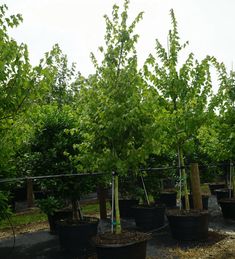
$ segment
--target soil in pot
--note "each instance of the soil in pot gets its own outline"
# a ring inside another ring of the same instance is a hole
[[[95,247],[93,241],[92,243],[92,239],[97,233],[97,228],[99,220],[100,219],[89,217],[84,217],[84,219],[80,221],[76,221],[70,220],[61,221],[57,224],[59,225],[58,232],[60,244],[60,247],[68,253],[79,258],[86,258],[86,257],[95,253]]]
[[[223,215],[224,218],[226,219],[235,220],[235,198],[229,198],[225,199],[221,199],[219,202],[219,204],[220,204]]]
[[[161,191],[159,198],[159,202],[163,204],[168,208],[172,208],[176,207],[177,199],[177,192],[175,191],[163,191],[162,193]]]
[[[224,183],[210,183],[209,186],[210,191],[212,195],[213,195],[217,194],[215,192],[216,189],[219,189],[226,188],[226,184]]]
[[[98,236],[93,239],[96,245],[97,257],[99,259],[146,259],[146,248],[147,242],[151,237],[151,235],[145,233],[135,232],[130,232],[124,231],[120,234],[116,234],[108,232]]]
[[[163,205],[147,206],[149,205],[141,205],[133,207],[133,211],[136,224],[137,227],[143,230],[147,230],[156,229],[163,226],[165,221],[165,206]]]
[[[203,210],[208,210],[208,202],[209,196],[207,195],[202,195],[202,200]],[[194,209],[193,199],[192,194],[189,194],[189,200],[190,208],[193,209]],[[185,210],[185,199],[184,195],[181,199],[182,203],[182,206]]]
[[[226,188],[222,188],[224,189],[216,189],[215,191],[217,199],[218,204],[220,200],[226,198],[224,199],[229,198],[229,193],[231,190],[231,196],[233,196],[233,190]]]
[[[53,215],[48,215],[48,220],[50,229],[50,233],[53,234],[57,234],[58,232],[58,223],[60,220],[71,219],[72,217],[72,210],[70,209],[65,209],[63,210],[59,210],[55,211]]]
[[[208,211],[190,210],[189,211],[183,210],[168,210],[167,212],[167,216],[169,224],[173,238],[174,238],[181,241],[196,241],[207,240],[208,236],[208,221],[209,215]]]

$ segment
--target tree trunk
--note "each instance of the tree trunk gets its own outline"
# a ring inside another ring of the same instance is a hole
[[[187,176],[185,168],[185,164],[184,162],[182,149],[180,147],[179,151],[180,155],[180,161],[182,169],[183,186],[184,188],[185,204],[185,208],[186,210],[190,210],[189,199],[188,191],[187,182]]]
[[[120,218],[119,203],[118,186],[118,175],[115,175],[114,178],[114,190],[115,204],[116,220],[116,225],[115,232],[116,234],[120,234],[121,232],[121,225]]]
[[[198,209],[202,210],[203,208],[202,199],[200,183],[200,177],[199,173],[198,164],[196,163],[192,163],[190,169],[191,167],[190,173],[191,183],[192,191],[193,201],[194,209]]]
[[[78,221],[83,219],[80,206],[79,201],[75,199],[74,199],[70,202],[72,202],[72,208],[73,220]]]

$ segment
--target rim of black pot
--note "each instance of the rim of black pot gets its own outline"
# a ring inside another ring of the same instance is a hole
[[[138,240],[132,241],[128,243],[118,244],[107,244],[109,243],[103,244],[97,244],[96,239],[96,237],[93,237],[92,240],[94,243],[96,247],[102,247],[113,248],[126,247],[136,244],[141,243],[147,241],[151,239],[152,235],[151,233],[139,232],[140,233],[145,237],[141,240]]]
[[[219,200],[219,203],[235,203],[235,198],[231,197],[233,198],[224,198]]]
[[[201,210],[189,209],[191,210],[181,209],[182,210],[176,208],[172,209],[173,208],[169,208],[168,210],[167,208],[166,214],[167,216],[184,217],[197,217],[203,215],[209,215],[209,211],[207,210]],[[178,211],[179,213],[178,215],[177,213]],[[184,212],[186,214],[183,214]],[[176,213],[174,213],[175,211]],[[181,212],[182,214],[180,214]],[[190,214],[191,212],[191,216]]]

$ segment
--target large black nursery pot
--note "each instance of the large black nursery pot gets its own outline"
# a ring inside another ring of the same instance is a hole
[[[133,218],[134,214],[133,216],[133,211],[132,207],[135,206],[137,206],[139,202],[137,199],[128,199],[130,200],[121,199],[120,201],[119,199],[119,203],[120,217],[123,218]]]
[[[162,191],[159,196],[159,199],[160,203],[164,204],[167,208],[172,208],[176,207],[177,201],[177,192],[175,191]]]
[[[137,232],[122,232],[121,234],[117,235],[110,233],[105,233],[96,237],[94,240],[96,245],[97,258],[100,259],[146,259],[146,252],[147,240],[151,237],[149,234]]]
[[[209,183],[209,188],[212,195],[213,195],[217,194],[215,192],[216,189],[219,189],[226,188],[226,184],[224,183]]]
[[[163,226],[164,225],[165,217],[165,206],[163,205],[141,205],[133,207],[133,211],[136,224],[137,227],[143,230],[147,230],[156,229]]]
[[[180,241],[194,241],[207,240],[208,236],[208,221],[209,215],[208,211],[204,211],[190,210],[189,211],[183,210],[168,210],[167,212],[167,216],[170,228],[173,238]]]
[[[123,218],[133,218],[134,216],[132,207],[135,206],[137,206],[139,202],[139,200],[135,199],[119,199],[119,205],[120,217]],[[109,200],[110,204],[111,207],[112,205],[112,200]]]
[[[208,202],[209,196],[207,195],[202,195],[202,200],[203,210],[208,210]],[[189,200],[190,208],[193,209],[194,209],[193,198],[192,194],[189,194]],[[184,195],[181,199],[182,203],[182,206],[185,210],[185,199]]]
[[[9,205],[10,204],[13,211],[15,212],[16,210],[16,202],[23,202],[27,201],[27,190],[26,186],[21,186],[23,187],[18,187],[11,191],[11,197],[9,201]]]
[[[215,191],[217,199],[218,204],[220,200],[225,198],[229,198],[229,194],[231,191],[231,196],[233,196],[233,191],[232,189],[225,188],[221,189],[216,189]]]
[[[228,198],[226,199],[222,199],[219,201],[219,205],[220,204],[223,216],[226,219],[235,220],[235,198]]]
[[[61,209],[63,210],[59,210],[55,211],[52,215],[46,215],[48,216],[48,220],[50,229],[50,233],[53,234],[57,234],[58,232],[58,223],[60,220],[71,219],[72,217],[72,210],[70,209]]]
[[[94,254],[95,252],[95,247],[93,241],[92,243],[92,239],[97,233],[97,228],[99,220],[100,219],[89,217],[84,217],[84,219],[80,221],[67,220],[61,221],[59,223],[58,232],[60,244],[61,249],[73,256],[77,258],[86,258],[90,255]]]

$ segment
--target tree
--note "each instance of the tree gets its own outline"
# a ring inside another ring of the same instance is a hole
[[[1,94],[0,99],[0,124],[1,150],[0,159],[1,163],[0,170],[1,174],[4,175],[9,172],[11,167],[9,163],[11,156],[14,151],[15,147],[18,143],[16,130],[17,126],[16,121],[17,117],[25,110],[29,103],[34,85],[34,78],[32,77],[32,68],[29,62],[27,46],[24,44],[19,44],[8,35],[9,28],[16,28],[22,21],[22,17],[20,14],[8,16],[6,15],[7,9],[7,5],[1,5],[0,8],[0,81],[0,90]],[[14,138],[14,145],[12,141]]]
[[[217,64],[217,69],[219,77],[219,81],[220,85],[217,95],[213,99],[213,107],[217,112],[216,117],[210,127],[204,128],[200,131],[199,139],[201,143],[201,150],[208,155],[218,162],[225,161],[229,162],[230,160],[231,166],[234,162],[235,146],[235,88],[235,72],[233,71],[227,72],[226,68],[222,62],[221,64]],[[233,180],[234,190],[235,188],[235,184]]]
[[[156,100],[161,103],[164,108],[162,117],[162,121],[165,125],[165,129],[168,134],[167,140],[168,144],[178,152],[180,163],[182,170],[182,177],[184,181],[184,192],[186,200],[186,208],[189,209],[188,194],[186,181],[185,162],[184,156],[187,148],[192,145],[197,135],[198,130],[206,121],[208,117],[209,111],[208,107],[209,101],[212,95],[212,85],[210,71],[210,64],[215,62],[214,58],[208,56],[204,59],[200,61],[196,60],[193,53],[189,54],[185,62],[180,67],[179,60],[179,55],[183,49],[187,46],[188,42],[181,45],[178,31],[177,22],[173,10],[170,11],[172,27],[168,35],[168,50],[165,49],[157,39],[156,42],[156,57],[151,54],[146,61],[144,68],[145,79],[155,91]]]
[[[75,94],[77,90],[76,88],[75,79],[81,75],[76,73],[76,68],[75,63],[69,64],[67,57],[62,51],[58,44],[55,44],[51,51],[45,53],[44,58],[41,59],[39,64],[38,69],[41,75],[44,75],[45,82],[44,91],[42,95],[43,103],[46,104],[56,104],[60,110],[63,105],[68,105],[72,103]]]
[[[18,26],[22,21],[22,16],[18,14],[16,15],[11,15],[10,17],[6,17],[7,6],[3,4],[0,8],[0,48],[1,52],[0,63],[0,89],[1,93],[0,100],[0,129],[4,128],[3,124],[8,120],[13,118],[19,111],[23,109],[27,99],[29,96],[33,87],[31,79],[31,66],[29,62],[27,46],[24,44],[19,44],[13,39],[8,35],[9,28],[13,28]]]
[[[118,203],[118,178],[129,173],[129,170],[136,171],[140,163],[146,159],[147,155],[145,147],[145,135],[147,135],[147,129],[148,117],[145,112],[145,108],[141,98],[142,79],[137,67],[137,55],[135,47],[139,36],[133,33],[136,25],[142,19],[142,13],[139,14],[129,26],[127,25],[129,1],[125,0],[124,5],[124,9],[120,14],[118,5],[113,5],[112,20],[106,14],[104,17],[106,22],[105,47],[98,48],[104,57],[100,65],[93,54],[91,56],[96,72],[85,81],[80,93],[81,96],[78,110],[80,123],[79,130],[83,137],[82,144],[76,146],[78,155],[73,158],[81,163],[77,168],[95,171],[96,170],[106,172],[111,175],[111,172],[115,172],[115,197],[116,219],[116,233],[121,233],[120,219]]]

